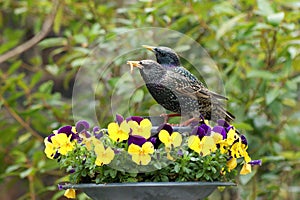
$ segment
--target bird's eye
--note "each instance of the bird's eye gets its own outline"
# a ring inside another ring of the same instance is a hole
[[[139,63],[139,64],[143,64],[141,60]]]

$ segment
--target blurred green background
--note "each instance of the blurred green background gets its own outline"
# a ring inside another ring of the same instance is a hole
[[[249,153],[253,159],[262,159],[264,165],[254,169],[251,174],[237,178],[238,186],[225,192],[215,192],[209,199],[282,199],[291,200],[300,198],[300,89],[300,1],[272,0],[215,1],[201,0],[169,0],[153,1],[149,0],[107,1],[78,1],[64,0],[58,1],[40,0],[0,0],[0,66],[0,199],[64,199],[63,192],[57,190],[57,183],[65,180],[63,171],[59,170],[55,162],[46,158],[43,152],[44,147],[43,138],[60,126],[74,123],[72,112],[72,90],[76,74],[84,60],[98,43],[104,49],[106,54],[118,54],[120,50],[112,38],[119,32],[145,27],[161,27],[180,32],[194,39],[204,48],[217,65],[222,77],[227,95],[230,99],[228,109],[238,117],[234,125],[249,139]],[[113,119],[108,105],[114,88],[125,67],[117,67],[124,64],[117,61],[112,63],[106,72],[105,77],[100,79],[95,95],[98,102],[96,106],[99,123],[104,126]],[[142,86],[136,91],[131,99],[131,113],[143,116],[154,101]],[[27,51],[6,53],[18,45]],[[178,49],[184,51],[189,46],[178,44]],[[129,90],[124,83],[122,94]],[[85,195],[79,195],[78,199],[87,199]],[[145,44],[149,44],[145,36]],[[28,46],[22,44],[26,42]]]

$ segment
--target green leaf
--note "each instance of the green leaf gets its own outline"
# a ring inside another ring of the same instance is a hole
[[[274,13],[274,12],[273,8],[272,8],[269,0],[257,0],[258,9],[258,13],[261,15],[266,16]]]
[[[34,73],[34,74],[31,78],[31,80],[29,84],[30,89],[31,88],[35,86],[38,82],[38,80],[39,82],[42,76],[42,72],[40,71],[36,73]]]
[[[245,14],[241,14],[239,15],[238,15],[234,17],[222,24],[222,25],[218,30],[216,34],[216,39],[218,40],[225,34],[233,28],[234,28],[234,27],[240,19],[245,17],[247,15]]]
[[[244,130],[247,131],[252,131],[253,129],[253,128],[250,124],[242,122],[238,123],[233,123],[234,126],[238,129]]]
[[[21,144],[27,141],[31,138],[31,134],[29,133],[25,133],[27,134],[22,134],[18,139],[18,144]]]
[[[62,20],[63,22],[62,16],[63,18],[63,12],[65,8],[63,7],[65,6],[60,6],[57,11],[54,21],[53,28],[54,32],[58,34],[60,30],[61,24]]]
[[[8,73],[7,71],[8,75],[14,74],[13,73],[21,66],[22,62],[23,61],[19,60],[15,62],[9,67]]]
[[[160,162],[156,162],[155,164],[154,162],[154,167],[159,170],[162,168],[161,163]]]
[[[39,92],[43,93],[47,93],[47,94],[51,93],[52,89],[52,88],[54,84],[52,80],[50,80],[42,84],[39,88]]]
[[[64,46],[68,44],[68,42],[66,38],[61,37],[58,37],[54,38],[48,38],[41,41],[38,45],[43,49],[51,47],[60,46]]]
[[[33,173],[34,169],[33,171],[33,168],[29,168],[24,171],[20,173],[20,178],[24,178],[28,176]]]
[[[284,105],[291,107],[295,107],[297,105],[297,101],[294,99],[288,98],[284,98],[282,102]]]
[[[283,12],[278,12],[280,13],[275,13],[267,16],[267,22],[272,25],[275,26],[277,26],[281,23],[285,16],[285,13]]]
[[[7,168],[5,171],[5,173],[10,173],[20,168],[22,166],[18,165],[12,165],[8,167]]]
[[[267,93],[266,94],[266,98],[265,96],[266,101],[266,105],[270,105],[280,94],[280,90],[278,89],[274,89],[272,90]]]
[[[247,78],[260,78],[268,80],[271,80],[277,78],[277,76],[273,73],[268,71],[262,70],[252,70],[247,74]]]

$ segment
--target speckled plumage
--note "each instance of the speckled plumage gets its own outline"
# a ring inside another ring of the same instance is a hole
[[[232,115],[223,109],[223,104],[217,99],[227,99],[220,95],[210,92],[202,83],[197,80],[198,79],[182,67],[167,67],[151,60],[144,60],[139,62],[142,67],[140,68],[140,72],[150,93],[156,101],[166,109],[184,116],[199,117],[200,115],[206,119],[211,119],[215,121],[222,118],[228,121],[233,119]]]

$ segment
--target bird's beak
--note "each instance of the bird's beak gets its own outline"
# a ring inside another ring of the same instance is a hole
[[[136,67],[140,69],[141,69],[144,67],[140,64],[138,63],[141,61],[127,61],[127,64],[129,64],[131,68],[131,74],[132,72],[134,67]]]
[[[145,45],[142,45],[142,47],[147,49],[153,52],[156,50],[153,50],[157,47]]]

